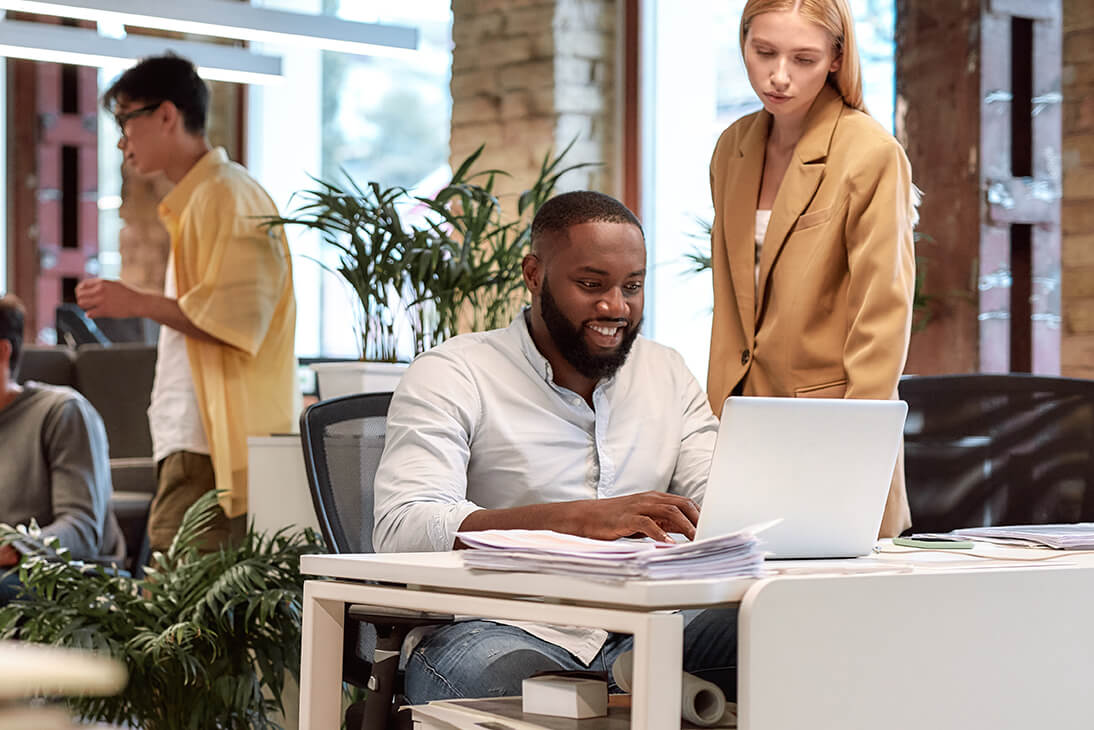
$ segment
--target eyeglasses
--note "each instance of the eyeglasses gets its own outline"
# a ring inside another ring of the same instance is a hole
[[[130,120],[141,115],[151,113],[160,107],[163,101],[146,105],[130,111],[114,115],[114,118],[123,137],[126,136],[125,127]]]

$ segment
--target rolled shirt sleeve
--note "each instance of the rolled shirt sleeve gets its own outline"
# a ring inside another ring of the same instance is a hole
[[[433,351],[421,355],[404,376],[392,399],[388,415],[385,446],[374,484],[375,495],[373,545],[379,552],[445,551],[453,548],[456,533],[465,518],[480,507],[467,499],[467,471],[471,453],[470,443],[481,408],[475,386],[465,371],[441,352]]]
[[[193,220],[199,228],[198,235],[206,239],[201,249],[203,261],[197,262],[196,272],[188,272],[187,279],[197,281],[178,300],[182,312],[200,329],[252,356],[257,353],[263,342],[282,295],[289,269],[279,227],[263,228],[250,212],[262,209],[262,201],[241,200],[243,193],[260,194],[257,190],[222,189],[217,183],[209,183],[200,190],[201,199],[191,204],[204,215]],[[185,266],[185,257],[181,257],[177,265]]]

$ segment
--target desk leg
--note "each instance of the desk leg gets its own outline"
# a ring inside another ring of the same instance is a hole
[[[683,618],[679,613],[650,613],[640,619],[641,625],[634,633],[634,645],[632,713],[631,730],[660,730],[680,726],[682,648]]]
[[[342,661],[342,647],[344,628],[344,601],[317,598],[313,591],[323,583],[318,581],[306,581],[304,587],[301,666],[300,707],[299,730],[325,730],[341,727]]]

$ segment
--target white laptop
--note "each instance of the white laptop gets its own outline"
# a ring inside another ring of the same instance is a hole
[[[862,556],[871,552],[877,537],[901,440],[908,404],[894,400],[729,397],[725,403],[696,535],[697,539],[711,537],[781,518],[780,522],[759,534],[763,549],[774,558],[830,558]]]

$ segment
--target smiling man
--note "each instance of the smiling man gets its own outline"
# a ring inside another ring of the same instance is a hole
[[[376,478],[374,543],[380,551],[450,550],[458,530],[547,529],[606,540],[640,533],[663,541],[670,532],[693,536],[718,426],[703,392],[677,352],[638,336],[643,314],[646,255],[642,227],[626,206],[601,193],[582,191],[559,195],[543,204],[532,224],[532,250],[523,261],[524,280],[533,301],[505,330],[461,335],[418,357],[403,378],[389,409],[385,449]],[[420,642],[407,660],[407,697],[415,704],[442,698],[519,695],[521,680],[540,670],[558,668],[607,670],[616,657],[631,646],[631,638],[590,629],[483,621],[466,621],[436,629]],[[707,677],[735,697],[735,611],[731,608],[703,612],[685,628],[685,669]]]
[[[158,213],[169,233],[171,245],[163,292],[140,291],[117,281],[89,278],[76,287],[77,302],[93,317],[148,317],[162,324],[149,418],[159,482],[147,526],[153,550],[167,550],[186,511],[201,494],[216,487],[222,512],[205,536],[204,548],[212,550],[243,534],[246,520],[247,436],[289,431],[295,423],[299,399],[295,376],[295,307],[289,249],[282,230],[263,228],[260,219],[278,214],[267,192],[239,165],[230,161],[223,148],[212,148],[205,134],[209,92],[192,63],[176,55],[146,58],[123,74],[105,93],[102,105],[115,115],[126,166],[145,174],[162,173],[175,185],[159,204]]]

